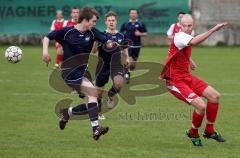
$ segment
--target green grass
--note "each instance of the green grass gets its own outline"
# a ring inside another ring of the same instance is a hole
[[[48,68],[41,62],[41,47],[35,46],[22,46],[24,54],[23,60],[19,63],[15,64],[8,63],[4,58],[4,51],[7,46],[2,46],[0,49],[1,54],[0,59],[0,158],[12,158],[16,157],[25,158],[38,158],[66,157],[71,158],[90,157],[97,158],[102,157],[106,158],[121,157],[134,157],[138,158],[143,157],[194,158],[196,157],[205,158],[209,157],[214,158],[239,157],[240,153],[239,148],[240,140],[239,127],[240,77],[239,71],[240,65],[239,47],[201,48],[193,48],[193,59],[198,63],[198,68],[194,73],[207,81],[221,93],[221,105],[217,122],[216,127],[226,138],[227,142],[222,144],[209,140],[204,140],[204,148],[194,148],[185,135],[185,131],[191,124],[190,116],[191,108],[176,99],[168,93],[160,96],[146,97],[137,97],[137,101],[135,105],[129,105],[121,99],[119,105],[113,110],[106,114],[107,120],[101,122],[104,125],[109,125],[110,129],[109,133],[96,142],[91,138],[91,129],[89,121],[85,120],[75,121],[70,121],[67,127],[64,131],[60,131],[57,124],[58,120],[54,112],[54,108],[57,101],[66,97],[74,98],[73,96],[55,91],[48,85],[48,78],[52,68]],[[143,48],[139,61],[151,61],[163,63],[167,54],[167,48]],[[145,116],[152,113],[158,114],[159,118],[151,120],[146,120]],[[51,51],[52,55],[54,51],[52,47]],[[205,129],[202,126],[201,132]]]

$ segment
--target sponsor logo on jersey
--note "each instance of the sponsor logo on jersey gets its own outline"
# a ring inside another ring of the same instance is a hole
[[[85,38],[85,41],[89,41],[90,39],[89,35],[88,37]]]

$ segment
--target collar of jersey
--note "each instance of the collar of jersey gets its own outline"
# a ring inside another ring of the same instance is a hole
[[[60,19],[56,19],[57,22],[63,22],[64,21],[63,17],[62,19],[58,20]]]
[[[81,33],[83,34],[87,31],[80,31],[76,26],[75,24],[74,27],[74,28]]]
[[[129,21],[129,22],[133,22],[130,18]],[[133,23],[138,22],[138,19],[135,19],[137,20]]]
[[[107,33],[114,34],[118,33],[118,29],[117,31],[116,29],[114,33],[110,33],[109,30],[106,30]]]

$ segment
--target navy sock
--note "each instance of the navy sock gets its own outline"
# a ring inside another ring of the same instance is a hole
[[[99,112],[98,107],[96,102],[91,102],[93,103],[88,103],[88,113],[91,123],[93,131],[94,133],[99,125],[98,122],[98,114]]]
[[[98,100],[98,103],[99,113],[103,112],[102,111],[102,97],[100,97],[96,100]]]
[[[72,108],[72,114],[74,115],[78,115],[87,113],[87,108],[86,104],[81,104],[79,105],[78,105]]]
[[[112,97],[120,91],[113,87],[115,86],[112,86],[109,90],[108,92],[108,96],[111,97]]]

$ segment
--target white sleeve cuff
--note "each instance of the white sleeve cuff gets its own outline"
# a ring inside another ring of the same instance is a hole
[[[184,47],[188,46],[189,43],[193,37],[190,35],[183,32],[178,32],[180,33],[176,33],[174,37],[174,43],[176,47],[178,47],[179,50],[183,49]]]

